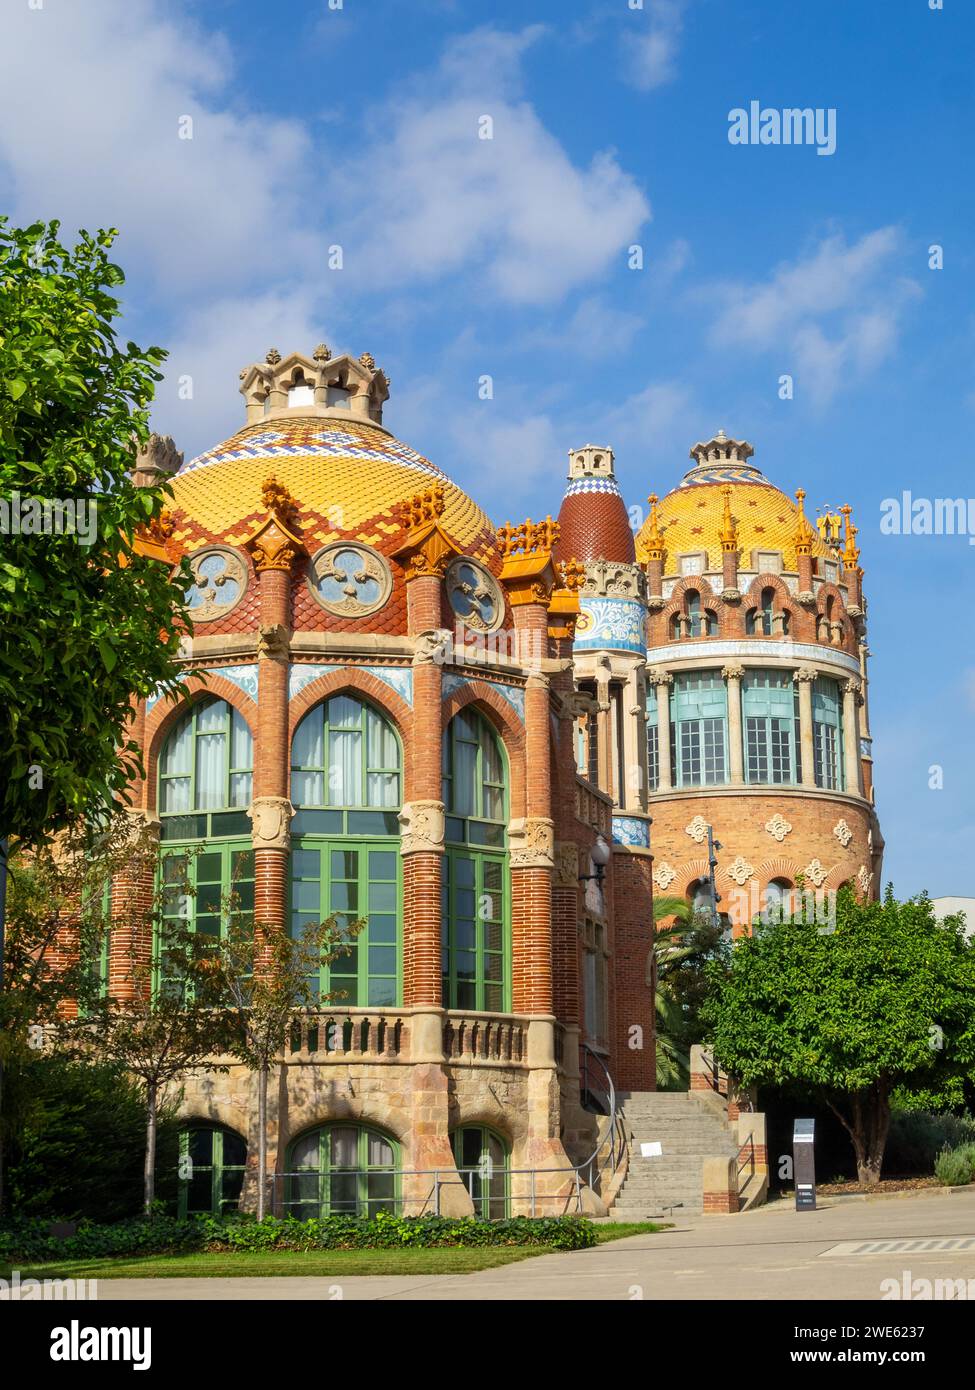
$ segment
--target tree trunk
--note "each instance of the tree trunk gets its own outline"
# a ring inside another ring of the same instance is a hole
[[[850,1135],[854,1148],[860,1189],[875,1188],[880,1182],[883,1160],[890,1124],[889,1086],[885,1079],[881,1079],[868,1088],[852,1095],[852,1116],[848,1120],[836,1106],[831,1105]]]
[[[157,1131],[157,1088],[155,1084],[150,1084],[147,1089],[147,1122],[144,1173],[144,1213],[147,1218],[151,1216],[155,1185],[154,1177]]]
[[[262,1221],[265,1217],[267,1181],[267,1114],[268,1068],[265,1063],[258,1071],[258,1183],[257,1216],[258,1221]]]

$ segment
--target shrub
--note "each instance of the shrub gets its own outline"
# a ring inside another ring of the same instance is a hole
[[[961,1116],[924,1110],[893,1109],[885,1165],[889,1172],[896,1174],[930,1173],[938,1156],[944,1149],[954,1149],[965,1144],[975,1142],[975,1121],[968,1115]]]
[[[221,1249],[251,1253],[271,1250],[374,1249],[498,1246],[543,1246],[561,1250],[585,1249],[597,1243],[593,1223],[578,1217],[536,1218],[519,1217],[491,1222],[471,1217],[456,1219],[435,1216],[402,1217],[382,1212],[370,1221],[340,1215],[302,1221],[292,1217],[266,1219],[259,1223],[248,1217],[197,1217],[181,1220],[166,1215],[107,1226],[84,1222],[75,1235],[62,1240],[47,1234],[44,1220],[27,1221],[0,1232],[0,1261],[15,1259],[37,1263],[69,1259],[171,1253]]]
[[[975,1180],[975,1143],[968,1143],[956,1148],[944,1148],[937,1157],[934,1168],[935,1174],[939,1181],[948,1186],[966,1185]]]
[[[43,1216],[48,1220],[77,1220],[84,1216],[95,1222],[118,1222],[139,1211],[141,1205],[146,1124],[145,1104],[138,1084],[118,1066],[77,1062],[55,1054],[32,1057],[21,1069],[8,1071],[4,1079],[19,1122],[11,1128],[7,1175],[7,1208],[21,1217]],[[174,1197],[178,1148],[176,1115],[167,1109],[160,1115],[157,1145],[157,1169],[161,1176],[160,1197]]]

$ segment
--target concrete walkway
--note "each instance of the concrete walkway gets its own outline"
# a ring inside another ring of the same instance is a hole
[[[98,1281],[99,1299],[234,1300],[589,1300],[622,1301],[642,1299],[709,1300],[881,1300],[881,1280],[905,1278],[969,1280],[975,1298],[975,1190],[954,1195],[832,1204],[802,1215],[783,1202],[738,1216],[695,1218],[657,1235],[635,1236],[586,1251],[546,1256],[466,1275],[320,1278],[214,1278]],[[839,1244],[899,1240],[913,1247],[886,1253],[826,1253]],[[967,1250],[923,1250],[912,1243],[940,1237],[971,1238]]]

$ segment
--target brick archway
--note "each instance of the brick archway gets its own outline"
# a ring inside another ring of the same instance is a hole
[[[257,736],[257,704],[233,683],[216,672],[206,672],[205,677],[191,673],[184,681],[186,695],[175,700],[164,697],[156,703],[146,717],[143,751],[146,773],[143,810],[157,811],[158,782],[157,775],[159,756],[166,738],[175,725],[201,697],[208,696],[223,700],[237,710],[247,722],[256,744]]]

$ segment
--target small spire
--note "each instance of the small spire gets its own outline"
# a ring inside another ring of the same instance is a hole
[[[857,567],[860,551],[855,542],[859,529],[853,525],[851,520],[852,512],[852,507],[848,504],[841,507],[840,512],[844,515],[845,527],[845,544],[843,557],[844,569],[851,570]]]
[[[664,536],[659,524],[658,499],[657,494],[651,494],[648,498],[650,513],[643,541],[648,557],[652,559],[664,559]]]
[[[804,512],[804,501],[806,494],[804,489],[800,488],[795,493],[798,503],[798,515],[793,539],[797,556],[802,555],[811,555],[814,532]]]
[[[723,552],[730,553],[737,551],[738,547],[738,535],[734,519],[732,515],[730,502],[732,490],[730,486],[723,489],[724,505],[721,530],[719,536]]]

